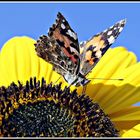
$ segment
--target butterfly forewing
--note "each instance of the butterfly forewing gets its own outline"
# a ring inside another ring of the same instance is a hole
[[[70,26],[69,24],[62,14],[59,12],[57,15],[56,23],[52,25],[52,26],[49,30],[48,34],[50,37],[54,37],[61,47],[65,47],[67,49],[72,52],[74,51],[75,53],[79,53],[79,45],[77,35]]]
[[[79,72],[80,59],[79,56],[79,45],[77,37],[77,35],[71,28],[66,20],[61,13],[58,13],[57,16],[56,23],[51,26],[48,33],[48,37],[44,35],[37,41],[36,45],[36,49],[38,56],[42,57],[45,60],[53,65],[53,69],[57,72],[62,75],[64,75],[68,72],[75,75]]]
[[[58,13],[57,16],[56,23],[52,25],[52,26],[49,30],[48,35],[53,38],[55,38],[56,41],[60,46],[64,52],[64,53],[70,57],[71,56],[72,58],[72,56],[76,55],[78,56],[74,59],[77,59],[79,56],[79,45],[77,35],[72,29],[67,21],[61,13]],[[75,60],[74,60],[75,63],[77,61]],[[72,60],[73,62],[73,60],[71,57]]]
[[[122,30],[126,22],[126,20],[122,20],[118,22],[113,26],[112,26],[109,28],[100,33],[99,33],[91,38],[91,39],[86,42],[80,43],[80,56],[81,60],[80,69],[80,73],[83,75],[87,75],[93,68],[98,62],[105,53],[115,40],[118,36]]]

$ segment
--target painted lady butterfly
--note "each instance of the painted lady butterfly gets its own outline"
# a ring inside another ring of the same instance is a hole
[[[53,26],[49,29],[48,36],[42,35],[35,45],[35,49],[37,53],[37,55],[53,65],[53,70],[62,75],[67,82],[71,85],[79,86],[81,85],[83,86],[87,84],[90,80],[86,79],[86,75],[92,70],[99,61],[101,57],[102,57],[118,36],[122,30],[126,22],[126,20],[122,20],[118,22],[114,25],[100,33],[97,34],[87,41],[79,44],[78,40],[77,35],[71,28],[69,24],[62,14],[59,12],[57,15],[56,23],[52,25]]]

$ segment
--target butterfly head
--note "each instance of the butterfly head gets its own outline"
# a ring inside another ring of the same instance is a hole
[[[87,83],[91,81],[85,78],[85,77],[80,74],[76,75],[72,75],[72,74],[68,72],[63,76],[66,81],[71,85],[73,85],[77,87],[79,86],[83,86],[87,84]]]

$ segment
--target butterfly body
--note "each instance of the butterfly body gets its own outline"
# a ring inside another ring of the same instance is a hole
[[[122,30],[124,26],[126,21],[122,20],[118,22],[113,26],[107,29],[102,32],[95,35],[92,38],[85,42],[81,42],[80,45],[78,41],[77,35],[71,28],[69,24],[62,14],[58,12],[57,16],[56,23],[52,25],[53,26],[49,29],[48,36],[42,35],[35,45],[35,49],[37,53],[37,55],[53,65],[53,70],[54,70],[61,75],[62,75],[65,80],[71,85],[79,86],[83,86],[87,84],[91,80],[86,79],[86,75],[92,70],[101,58],[112,44],[118,36]]]
[[[87,79],[80,73],[79,73],[76,75],[71,75],[71,73],[67,72],[69,73],[67,73],[63,76],[66,81],[71,85],[78,86],[83,86],[87,84],[87,83],[91,81]]]

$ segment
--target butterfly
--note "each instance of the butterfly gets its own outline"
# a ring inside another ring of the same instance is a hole
[[[53,65],[53,70],[62,75],[66,82],[67,81],[70,85],[79,86],[83,86],[90,82],[90,80],[86,78],[86,76],[96,65],[105,53],[114,42],[120,33],[123,29],[127,19],[121,20],[109,28],[95,35],[90,39],[86,41],[79,43],[77,35],[70,26],[68,22],[62,14],[59,11],[57,15],[56,22],[49,28],[48,35],[48,36],[44,35],[40,36],[36,43],[35,44],[35,49],[37,53],[37,55],[49,63]]]

